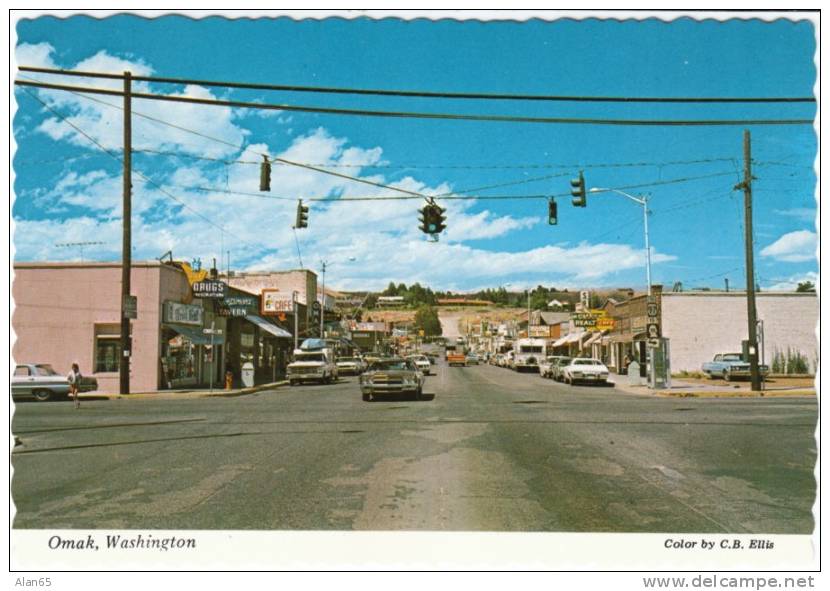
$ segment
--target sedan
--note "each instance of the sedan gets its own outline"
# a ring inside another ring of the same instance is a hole
[[[550,377],[556,381],[563,381],[564,379],[563,372],[564,368],[568,366],[571,362],[573,358],[562,356],[557,356],[555,361],[551,364],[550,371]]]
[[[349,374],[354,375],[358,375],[362,373],[365,368],[363,360],[358,357],[342,357],[335,360],[339,375],[345,375]]]
[[[425,375],[429,375],[431,370],[431,364],[428,358],[424,355],[415,355],[407,357],[407,359],[411,360],[421,372]]]
[[[580,382],[589,382],[606,384],[609,373],[608,369],[599,359],[583,358],[577,358],[572,360],[569,364],[563,367],[562,372],[564,381],[570,385]]]
[[[368,370],[360,376],[360,387],[363,401],[376,400],[379,394],[400,393],[408,393],[414,395],[416,400],[420,400],[422,395],[425,377],[412,360],[400,358],[377,360],[369,366]]]
[[[479,365],[479,359],[478,355],[473,353],[469,353],[468,355],[467,353],[466,361],[467,365]]]
[[[66,398],[69,394],[69,382],[67,377],[57,373],[50,364],[18,364],[15,369],[12,379],[12,399],[22,399],[33,398],[38,401],[46,401],[58,398]],[[79,392],[85,392],[97,390],[97,380],[93,377],[89,378],[83,377],[79,385]]]

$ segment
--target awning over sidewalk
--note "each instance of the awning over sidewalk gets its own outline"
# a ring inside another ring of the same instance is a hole
[[[173,330],[190,341],[193,345],[211,345],[211,335],[203,333],[203,328],[174,324],[164,324],[165,327]],[[213,334],[213,345],[224,345],[224,334]]]
[[[572,343],[582,342],[581,341],[584,336],[588,334],[586,331],[581,331],[583,332],[572,333],[567,336],[566,344],[567,343],[569,344]]]
[[[584,344],[586,346],[596,343],[602,339],[604,334],[607,332],[605,331],[601,331],[593,334]]]
[[[265,319],[256,315],[246,315],[245,319],[267,332],[276,337],[285,338],[292,338],[292,334],[281,328],[269,322]]]
[[[570,335],[565,335],[553,343],[553,348],[564,346],[568,341],[568,336]]]

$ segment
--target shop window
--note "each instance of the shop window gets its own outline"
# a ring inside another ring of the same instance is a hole
[[[120,331],[120,324],[97,324],[95,327],[95,373],[119,372]]]

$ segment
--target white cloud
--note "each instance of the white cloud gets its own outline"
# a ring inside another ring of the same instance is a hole
[[[224,107],[207,107],[193,104],[133,99],[133,149],[177,150],[214,157],[236,154],[249,132],[235,124],[232,108]],[[69,121],[109,150],[119,151],[123,145],[123,102],[120,98],[95,95],[92,99],[64,91],[42,90],[31,90]],[[126,70],[139,77],[153,74],[153,68],[139,60],[127,60],[101,52],[76,64],[60,66],[69,69],[121,74]],[[68,141],[90,149],[91,141],[46,109],[47,118],[38,129],[53,139]],[[16,48],[18,63],[43,67],[57,67],[53,59],[54,49],[50,44],[29,45],[23,44]],[[23,77],[76,86],[86,86],[122,90],[123,82],[118,80],[24,73]],[[190,85],[181,92],[165,92],[144,82],[132,82],[133,92],[149,92],[174,96],[193,96],[201,98],[216,98],[214,94],[202,87]],[[225,143],[205,141],[184,130],[157,123],[141,115],[172,122],[179,126],[220,140]]]
[[[760,251],[761,257],[769,257],[779,261],[788,262],[804,262],[816,259],[817,235],[811,231],[805,230],[800,230],[785,234],[777,240]]]
[[[809,273],[794,275],[789,278],[781,280],[768,286],[763,286],[765,291],[795,291],[799,284],[808,281],[818,286],[818,273],[814,272],[807,272]]]

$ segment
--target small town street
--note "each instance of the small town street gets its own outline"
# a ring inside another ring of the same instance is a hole
[[[450,369],[442,359],[427,380],[424,401],[394,399],[363,403],[355,377],[342,378],[334,385],[285,387],[236,398],[147,399],[86,401],[77,412],[69,402],[18,403],[12,429],[21,442],[12,453],[15,528],[87,529],[100,528],[304,530],[372,530],[610,532],[704,532],[809,534],[813,528],[816,398],[683,399],[627,394],[610,387],[573,387],[487,365]]]

